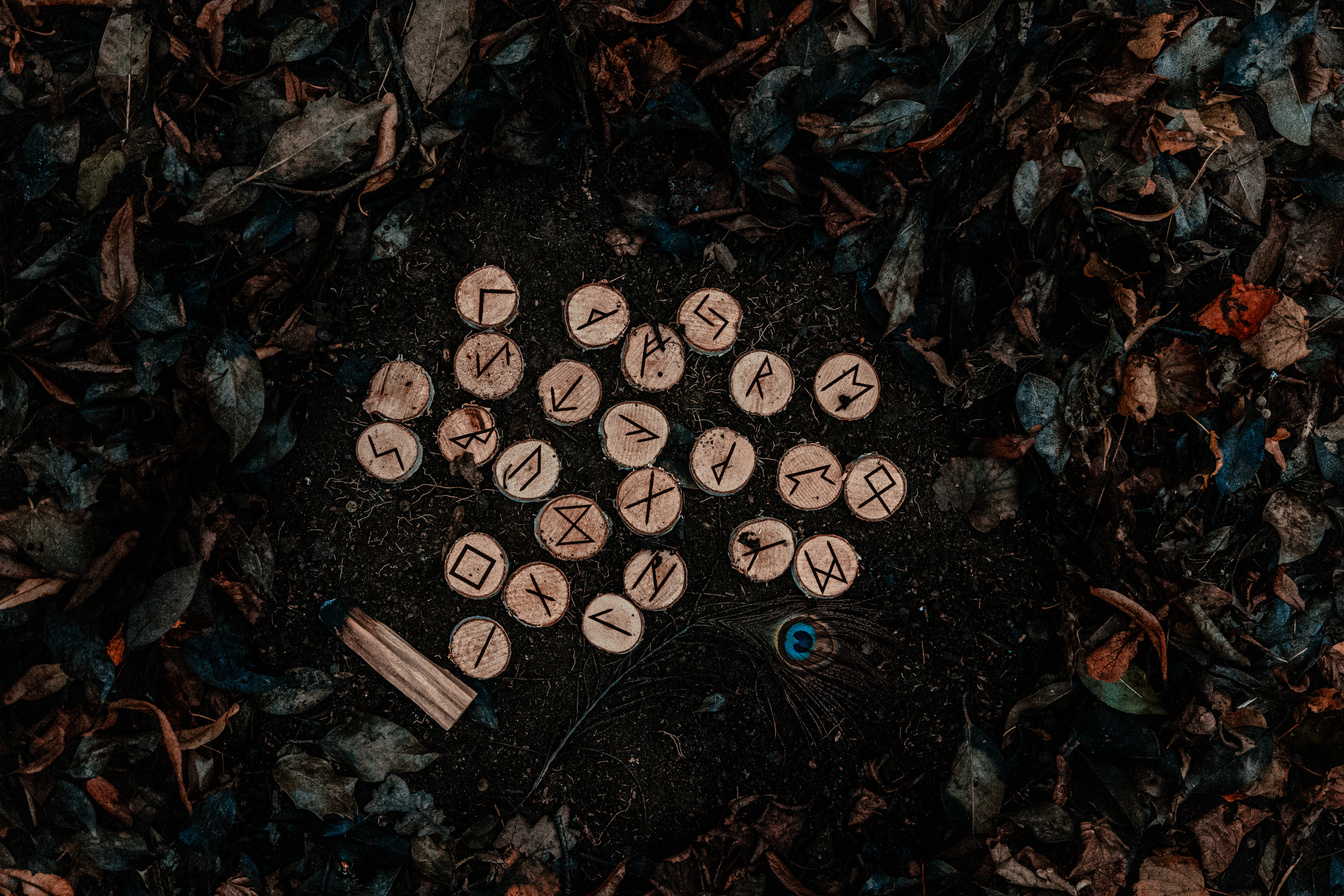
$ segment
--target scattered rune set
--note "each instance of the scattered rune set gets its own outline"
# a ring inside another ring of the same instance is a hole
[[[602,409],[605,392],[597,372],[586,362],[567,357],[539,374],[536,390],[542,418],[563,428],[595,418],[602,456],[626,473],[615,493],[615,517],[635,535],[654,538],[670,533],[681,520],[685,501],[679,477],[656,464],[668,443],[671,427],[663,411],[647,401],[625,400]],[[675,388],[684,375],[687,351],[708,357],[727,355],[741,331],[744,315],[738,300],[717,288],[696,289],[681,302],[672,325],[650,320],[631,326],[630,302],[609,283],[590,283],[573,290],[564,300],[561,314],[570,340],[585,353],[620,345],[620,370],[629,386],[652,397]],[[579,493],[556,495],[563,474],[559,455],[548,440],[530,437],[503,447],[494,411],[471,400],[448,412],[435,432],[439,452],[457,470],[465,463],[489,471],[496,490],[515,502],[540,504],[533,523],[535,540],[555,561],[580,562],[594,558],[608,542],[613,520],[592,497]],[[457,313],[472,331],[451,356],[455,385],[480,402],[500,401],[517,393],[527,368],[519,345],[503,329],[516,321],[520,304],[518,285],[504,269],[489,265],[463,276],[453,296]],[[573,596],[569,579],[556,563],[535,560],[512,570],[505,548],[489,533],[473,530],[456,539],[444,553],[444,579],[452,593],[469,600],[501,599],[509,615],[528,628],[552,627],[566,615]],[[845,467],[825,445],[803,441],[786,451],[776,466],[776,492],[791,509],[808,512],[828,507],[841,497],[856,519],[874,523],[889,519],[904,502],[908,484],[901,468],[879,453],[864,454]],[[815,599],[835,598],[848,590],[861,570],[860,557],[848,540],[826,532],[801,539],[787,523],[767,515],[740,523],[728,538],[730,566],[751,582],[768,583],[789,572],[798,590]],[[375,372],[363,409],[376,419],[356,439],[355,458],[370,476],[387,483],[405,482],[422,466],[424,445],[407,424],[431,411],[435,386],[423,367],[399,357]],[[690,576],[686,562],[675,549],[645,548],[624,565],[622,594],[600,593],[582,609],[579,629],[592,646],[612,654],[626,654],[640,644],[645,628],[644,613],[668,610],[686,593]],[[729,497],[745,489],[760,463],[752,441],[729,427],[714,427],[701,432],[690,449],[687,468],[694,486],[710,496]],[[813,376],[811,395],[824,413],[839,421],[861,421],[875,410],[882,391],[876,371],[864,357],[844,352],[827,357]],[[795,390],[795,372],[786,358],[769,350],[753,349],[736,356],[728,373],[728,392],[736,408],[753,417],[775,416],[789,405]],[[503,674],[513,654],[507,631],[496,619],[478,615],[461,619],[450,637],[449,657],[465,674],[482,680]]]

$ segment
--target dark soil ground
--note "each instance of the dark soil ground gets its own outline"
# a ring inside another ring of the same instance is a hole
[[[460,830],[485,816],[518,808],[551,751],[589,702],[630,660],[598,654],[578,633],[579,609],[598,592],[617,591],[627,557],[650,543],[614,522],[610,543],[593,561],[562,564],[575,595],[567,618],[551,629],[529,630],[509,617],[500,601],[476,602],[455,597],[443,580],[441,553],[458,534],[478,528],[500,539],[514,566],[547,557],[531,533],[537,506],[519,504],[453,476],[435,446],[434,429],[448,411],[471,398],[455,388],[447,358],[469,331],[453,311],[452,292],[460,276],[484,263],[502,264],[518,282],[523,304],[511,331],[528,364],[523,384],[509,400],[491,404],[507,444],[532,435],[551,439],[564,463],[560,490],[590,493],[609,509],[622,473],[600,455],[595,419],[563,430],[544,421],[536,395],[536,378],[553,363],[582,353],[566,337],[559,311],[565,294],[585,281],[608,280],[632,300],[635,320],[670,321],[680,300],[693,289],[719,285],[741,301],[747,318],[733,353],[720,359],[689,355],[687,375],[675,390],[652,398],[634,393],[619,375],[616,348],[581,355],[602,376],[605,404],[641,397],[662,407],[674,426],[662,463],[683,470],[691,439],[710,425],[729,425],[752,439],[762,463],[744,493],[722,498],[688,490],[683,523],[658,543],[676,547],[691,564],[691,593],[666,614],[648,614],[647,646],[695,615],[703,595],[751,602],[794,591],[787,576],[767,585],[749,584],[727,567],[728,533],[741,521],[764,514],[782,517],[801,535],[834,531],[852,540],[863,558],[864,570],[849,593],[893,636],[892,659],[851,722],[814,733],[759,686],[762,655],[690,639],[648,675],[636,675],[606,696],[520,810],[532,816],[568,805],[598,869],[613,856],[673,851],[716,821],[728,799],[765,792],[822,816],[847,815],[861,786],[880,794],[893,809],[870,835],[914,847],[936,845],[946,836],[938,795],[961,736],[963,695],[973,720],[993,735],[1011,704],[1057,670],[1055,566],[1043,532],[1024,521],[983,536],[935,506],[929,489],[941,462],[965,452],[966,433],[925,383],[926,371],[908,370],[859,301],[853,280],[837,278],[805,245],[774,239],[767,253],[736,242],[737,272],[647,249],[634,258],[616,257],[603,238],[620,221],[617,203],[596,184],[545,172],[505,168],[463,188],[455,207],[436,213],[413,248],[397,259],[348,272],[329,301],[331,352],[311,373],[308,410],[296,449],[277,471],[270,521],[283,597],[269,658],[279,665],[316,665],[345,676],[327,717],[308,720],[317,732],[350,712],[376,711],[407,727],[443,757],[409,782],[432,793]],[[334,596],[355,601],[447,667],[449,634],[460,618],[484,613],[502,621],[515,647],[509,670],[480,689],[498,724],[483,724],[479,712],[445,733],[343,647],[317,620],[319,603]],[[905,505],[888,523],[859,524],[841,502],[812,515],[790,510],[774,492],[774,462],[804,437],[829,445],[844,464],[866,451],[881,451],[905,469],[911,491]],[[369,421],[360,407],[372,371],[399,354],[428,368],[438,393],[430,413],[411,424],[427,448],[424,467],[406,484],[386,487],[363,474],[353,456],[354,439]],[[844,349],[872,360],[883,380],[880,407],[865,423],[841,423],[821,415],[809,391],[813,372],[825,357]],[[799,386],[786,412],[766,420],[747,417],[730,402],[726,381],[734,354],[758,346],[781,352],[795,365]],[[290,721],[267,719],[275,747],[298,734]]]

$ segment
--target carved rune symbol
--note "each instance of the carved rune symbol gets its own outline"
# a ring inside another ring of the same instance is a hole
[[[655,492],[655,473],[650,469],[647,493],[646,497],[641,498],[626,505],[623,509],[630,510],[642,504],[645,505],[645,525],[650,523],[652,504],[655,499],[674,490],[675,486],[670,485],[662,490]]]
[[[830,477],[831,463],[823,465],[785,474],[785,478],[791,480],[792,486],[789,491],[789,495],[794,494],[801,483],[802,478],[811,474],[820,473],[820,478],[825,482],[832,485],[836,482]]]
[[[640,372],[641,377],[646,375],[647,362],[652,355],[666,351],[667,340],[663,337],[659,326],[653,325],[650,332],[646,332],[641,361]]]
[[[747,544],[747,549],[744,555],[750,559],[745,570],[751,571],[758,557],[763,553],[774,548],[786,545],[786,541],[782,539],[768,544],[762,544],[758,543],[753,545],[749,542],[743,542]]]
[[[555,602],[557,598],[547,594],[542,590],[534,573],[528,573],[531,581],[531,586],[525,589],[526,593],[534,595],[540,600],[544,611],[549,618],[552,615],[551,610],[551,603]]]
[[[488,444],[492,435],[493,435],[496,429],[492,426],[486,428],[450,437],[450,441],[457,445],[465,451],[474,442],[480,441],[483,444]]]
[[[824,392],[839,384],[847,378],[852,386],[860,390],[852,395],[841,394],[837,400],[839,409],[844,410],[855,401],[874,388],[874,384],[861,382],[858,375],[859,365],[856,363],[847,370],[843,372],[822,387],[820,391]]]
[[[723,477],[726,473],[736,449],[737,445],[735,440],[730,446],[728,453],[721,462],[711,465],[711,469],[715,476],[716,484],[722,484]]]
[[[490,631],[482,645],[472,668],[478,668],[485,655],[487,649],[496,631],[496,626],[491,626]]]
[[[633,633],[611,622],[606,621],[603,617],[613,612],[615,608],[610,607],[595,613],[589,618],[593,621],[630,637]]]
[[[514,290],[494,288],[480,288],[478,296],[478,319],[484,321],[485,317],[484,312],[484,307],[487,295],[511,295],[516,294]]]
[[[558,506],[552,508],[570,525],[555,543],[559,546],[594,543],[594,539],[580,527],[580,523],[591,509],[593,505],[587,503]],[[574,511],[578,511],[577,517],[569,514]],[[571,538],[571,533],[577,532],[577,537]]]
[[[727,326],[729,322],[720,312],[712,308],[708,309],[708,314],[713,315],[713,319],[706,315],[705,306],[713,294],[707,293],[701,300],[694,311],[695,315],[711,326],[719,326],[712,338],[717,340]]]
[[[507,486],[515,475],[519,474],[526,470],[530,465],[534,466],[531,476],[517,488],[517,492],[524,492],[540,474],[542,469],[541,456],[541,445],[537,444],[533,449],[522,461],[506,470],[504,477],[504,482]]]
[[[774,375],[769,356],[767,355],[763,360],[750,385],[746,392],[747,397],[755,390],[764,400],[764,394],[762,384],[763,380]]]
[[[872,491],[872,495],[858,505],[860,509],[876,500],[887,514],[891,513],[892,509],[887,503],[883,495],[894,488],[897,484],[889,469],[883,465],[879,465],[864,475],[864,481]],[[886,483],[879,488],[875,480],[880,474],[885,477]]]
[[[627,437],[642,433],[642,437],[636,440],[639,443],[656,440],[658,437],[656,433],[639,423],[624,414],[619,414],[620,418],[630,424],[632,428],[625,433]]]
[[[615,307],[608,311],[602,311],[595,307],[590,309],[588,320],[584,323],[577,326],[575,330],[583,330],[617,314],[620,309]]]
[[[482,366],[479,352],[475,358],[476,372],[477,377],[482,376],[485,372],[489,370],[502,353],[505,358],[505,367],[511,365],[511,343],[505,342],[487,362]]]
[[[650,575],[653,583],[653,591],[649,598],[649,603],[655,603],[663,588],[678,568],[675,560],[670,564],[660,579],[657,570],[663,560],[659,555],[655,554],[650,557],[648,562],[630,587],[630,592],[634,591],[644,579],[646,575]]]
[[[583,379],[583,374],[580,374],[559,399],[557,400],[554,386],[550,389],[552,408],[553,412],[560,412],[578,410],[580,405],[568,406],[562,406],[563,402],[573,393],[575,389]]]
[[[827,546],[830,556],[830,563],[826,569],[819,568],[813,558],[810,550],[805,550],[804,553],[816,584],[818,592],[825,595],[831,582],[836,581],[847,586],[848,580],[843,570],[833,544],[827,541]]]
[[[398,448],[395,446],[385,450],[379,451],[373,441],[372,435],[368,435],[367,438],[375,459],[384,457],[390,454],[394,456],[401,470],[405,471],[406,468],[401,456]]]
[[[449,576],[457,579],[475,590],[481,590],[498,561],[469,544],[463,547],[449,572]],[[462,572],[458,570],[463,567],[464,560],[470,562],[472,566],[477,566],[474,557],[486,561],[485,567],[474,580],[468,576],[472,569],[467,569]],[[470,552],[472,559],[467,558]]]

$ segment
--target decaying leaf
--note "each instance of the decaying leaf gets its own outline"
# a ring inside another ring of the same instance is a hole
[[[922,210],[915,206],[908,212],[872,287],[881,298],[888,315],[884,336],[908,320],[915,313],[915,302],[923,272],[924,256],[924,226]]]
[[[294,802],[300,808],[309,811],[320,817],[331,815],[353,818],[358,808],[353,794],[358,778],[337,776],[330,763],[317,757],[295,750],[281,757],[272,773],[276,783]]]
[[[990,531],[1003,521],[1015,517],[1017,510],[1018,470],[1016,463],[1000,458],[963,457],[951,459],[943,465],[933,487],[935,499],[941,511],[960,511],[967,515],[973,527],[982,532]]]
[[[1195,319],[1199,324],[1220,334],[1239,340],[1250,338],[1258,333],[1262,322],[1280,300],[1279,292],[1272,287],[1255,285],[1234,274],[1232,287],[1200,311]]]
[[[104,328],[121,315],[137,296],[139,289],[139,276],[135,262],[134,216],[131,199],[127,198],[110,223],[103,240],[101,255],[101,282],[103,295],[109,305],[99,314],[98,326]]]
[[[357,152],[369,142],[387,107],[381,102],[356,104],[336,96],[328,96],[308,104],[301,114],[287,121],[278,128],[255,171],[249,177],[249,181],[261,179],[287,184],[330,173],[353,160]]]
[[[422,102],[427,105],[439,97],[454,83],[466,66],[473,43],[471,14],[472,0],[418,0],[407,24],[407,31],[402,49],[407,75]]]
[[[1161,853],[1143,861],[1139,871],[1139,877],[1134,889],[1135,896],[1209,896],[1199,864],[1194,858],[1171,853]]]
[[[1288,490],[1279,490],[1270,497],[1264,508],[1262,519],[1272,525],[1279,534],[1280,542],[1278,565],[1287,565],[1315,552],[1332,522],[1330,514],[1312,502]]]
[[[248,342],[234,333],[226,331],[216,338],[210,349],[205,370],[207,394],[212,415],[228,435],[231,443],[230,459],[237,457],[246,446],[260,425],[265,411],[264,381],[260,363]]]
[[[1308,356],[1310,351],[1307,345],[1309,328],[1305,309],[1291,298],[1284,296],[1272,309],[1260,324],[1259,332],[1242,342],[1242,348],[1267,369],[1279,371]]]
[[[1151,612],[1129,597],[1113,590],[1094,586],[1090,590],[1093,596],[1100,598],[1130,616],[1143,630],[1158,652],[1161,671],[1165,680],[1167,672],[1167,641],[1165,632],[1159,620]]]
[[[1127,851],[1123,843],[1104,818],[1094,821],[1081,823],[1079,830],[1083,845],[1083,851],[1069,877],[1072,882],[1080,885],[1087,881],[1096,896],[1115,896],[1125,883],[1125,870],[1127,863]]]
[[[58,875],[46,873],[38,873],[15,868],[0,869],[0,896],[74,896],[75,892],[70,883],[64,878]]]
[[[1122,379],[1120,396],[1117,411],[1142,423],[1151,419],[1157,411],[1158,403],[1158,360],[1150,356],[1134,355],[1127,360]]]
[[[943,803],[953,821],[977,833],[987,833],[1002,805],[1006,787],[1004,779],[1003,759],[999,750],[980,729],[972,725],[968,717],[965,724],[963,740],[957,752],[949,780],[943,791]]]

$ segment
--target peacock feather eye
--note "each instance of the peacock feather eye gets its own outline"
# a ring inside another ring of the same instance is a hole
[[[788,618],[780,627],[777,642],[777,650],[785,662],[796,667],[814,668],[830,661],[836,653],[835,637],[829,626],[814,617],[805,616]]]

